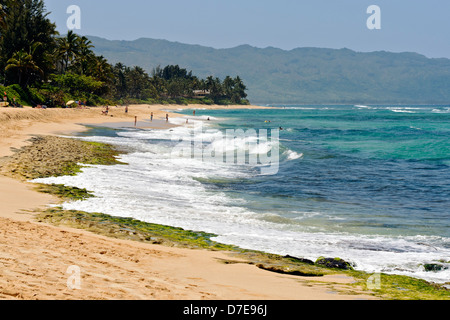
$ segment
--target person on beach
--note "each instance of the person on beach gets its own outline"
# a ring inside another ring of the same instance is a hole
[[[128,106],[126,106],[125,109],[125,113],[128,113]]]
[[[169,119],[169,115],[167,114],[166,114],[166,121],[167,123]]]
[[[153,120],[153,112],[151,112],[151,117],[150,118],[152,122]]]

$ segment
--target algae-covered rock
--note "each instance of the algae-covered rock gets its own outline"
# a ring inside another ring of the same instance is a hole
[[[320,257],[316,260],[315,264],[329,268],[335,268],[345,270],[353,270],[353,269],[352,265],[348,262],[340,258],[330,258]]]
[[[289,267],[285,266],[275,266],[271,265],[257,264],[256,266],[261,269],[277,273],[307,277],[320,277],[324,274],[317,271],[309,271],[298,269],[293,269]]]
[[[305,264],[314,265],[314,262],[308,259],[295,257],[289,255],[285,255],[287,256],[284,256],[284,258],[288,259],[294,262],[305,263]]]
[[[444,270],[448,269],[448,266],[441,264],[433,263],[429,263],[431,264],[424,264],[424,267],[425,271],[430,272],[435,272]]]

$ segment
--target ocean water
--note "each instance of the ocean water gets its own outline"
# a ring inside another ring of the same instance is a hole
[[[65,208],[137,218],[144,221],[215,233],[216,241],[279,254],[287,254],[314,260],[321,256],[342,258],[353,263],[356,269],[374,273],[381,272],[408,275],[436,282],[450,282],[450,106],[323,106],[287,105],[261,110],[197,110],[194,118],[190,110],[182,111],[184,118],[170,120],[181,126],[165,130],[155,130],[127,128],[95,128],[77,138],[110,143],[128,151],[119,158],[128,165],[104,166],[88,166],[78,176],[40,179],[43,183],[60,183],[92,190],[97,197],[82,201],[64,203]],[[187,136],[193,138],[186,143],[195,153],[220,144],[227,152],[246,147],[249,137],[233,142],[221,138],[229,129],[262,132],[275,132],[281,128],[278,140],[261,141],[250,153],[263,155],[269,150],[278,150],[279,160],[276,172],[262,175],[261,166],[225,163],[174,151]],[[439,263],[449,268],[438,272],[425,272],[423,263]],[[198,130],[200,122],[204,128]]]

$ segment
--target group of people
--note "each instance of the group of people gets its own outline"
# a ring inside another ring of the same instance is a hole
[[[82,109],[87,107],[87,102],[85,101],[76,101],[74,102],[78,105],[77,108]]]
[[[108,115],[109,113],[109,106],[106,106],[104,110],[102,112],[103,115]],[[129,110],[128,108],[128,105],[126,105],[124,110],[127,115]],[[154,114],[152,111],[150,115],[150,120],[153,121]],[[169,114],[167,113],[165,117],[167,123],[169,120]],[[194,109],[193,114],[195,117],[195,111]],[[207,120],[210,121],[210,120],[209,116]],[[188,120],[186,120],[186,123],[188,123]]]
[[[9,107],[10,106],[14,108],[23,108],[23,106],[16,101],[16,96],[15,98],[14,96],[12,101],[8,99],[8,97],[6,91],[4,92],[3,103],[2,101],[1,106],[5,107]]]

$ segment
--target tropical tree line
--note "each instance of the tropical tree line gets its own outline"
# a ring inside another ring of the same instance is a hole
[[[82,101],[89,105],[141,102],[156,103],[167,102],[184,103],[194,101],[198,103],[247,104],[246,86],[239,77],[232,78],[227,76],[223,81],[216,77],[201,79],[177,65],[170,65],[163,68],[157,67],[150,74],[138,66],[131,67],[118,63],[112,66],[105,57],[94,54],[92,42],[86,37],[77,35],[72,30],[62,37],[56,30],[56,25],[50,21],[43,0],[2,0],[0,4],[0,82],[9,99],[13,96],[23,103],[32,105],[45,104],[49,106],[64,106],[68,100]]]
[[[219,78],[210,76],[205,79],[201,79],[196,76],[192,75],[192,71],[182,68],[177,65],[169,65],[163,68],[159,67],[153,69],[150,75],[145,72],[142,68],[138,67],[129,68],[118,62],[113,68],[114,78],[114,84],[111,92],[114,94],[114,99],[119,100],[128,99],[149,100],[153,99],[158,101],[165,100],[175,100],[188,101],[191,99],[201,99],[204,103],[237,104],[247,103],[246,87],[242,80],[239,76],[232,78],[228,75],[222,82]]]

